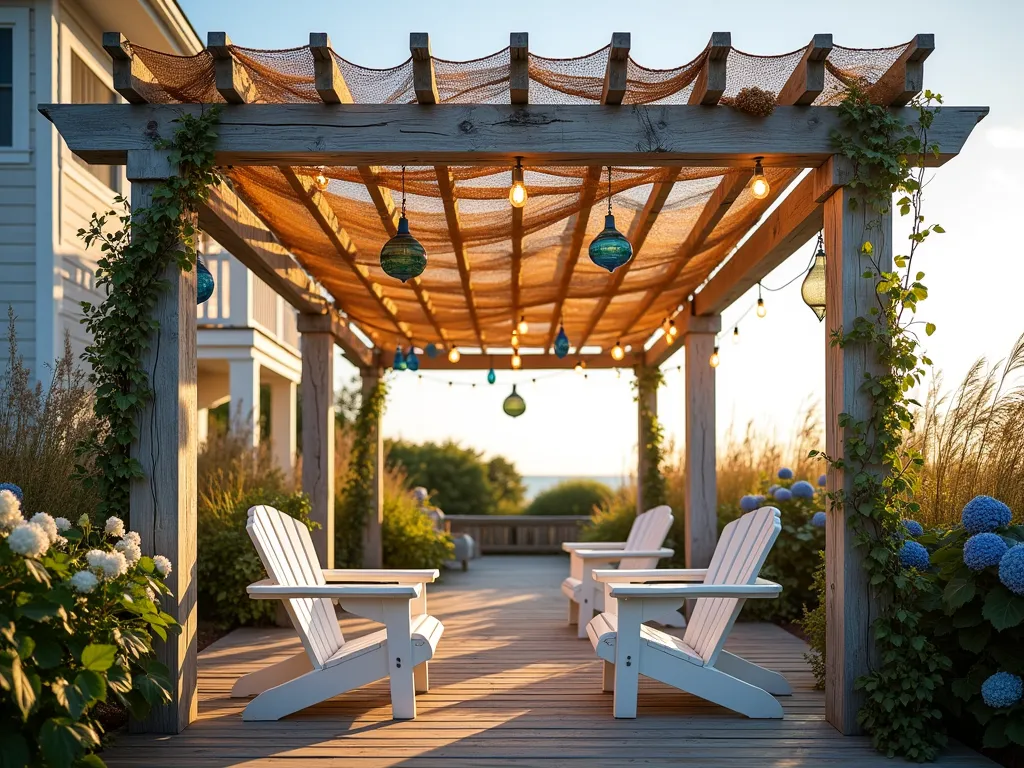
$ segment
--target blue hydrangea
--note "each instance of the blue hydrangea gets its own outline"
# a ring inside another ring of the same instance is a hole
[[[811,519],[811,524],[816,527],[824,527],[826,523],[826,513],[823,511],[816,511],[813,515]]]
[[[929,553],[925,547],[916,541],[905,541],[899,552],[899,558],[902,566],[906,568],[915,568],[919,570],[925,570],[929,567],[930,563]]]
[[[997,566],[1008,549],[1008,545],[998,534],[986,532],[971,536],[964,545],[963,554],[963,561],[968,568],[974,571],[980,571],[988,567]]]
[[[981,689],[982,697],[985,703],[990,707],[999,709],[1014,706],[1024,695],[1024,682],[1021,677],[1004,671],[1000,671],[993,674],[983,682]]]
[[[788,480],[793,478],[793,472],[790,468],[784,467],[779,469],[777,474],[779,478],[784,480]]]
[[[793,494],[789,489],[780,487],[775,490],[772,495],[775,500],[783,502],[792,500]]]
[[[962,524],[967,531],[973,534],[993,531],[1010,523],[1012,516],[1011,510],[1006,504],[991,497],[983,495],[975,497],[964,506],[962,513]]]
[[[758,494],[754,497],[757,499],[758,503],[759,506],[763,504],[766,500],[766,496],[762,494]]]
[[[794,483],[790,488],[792,495],[797,498],[810,499],[814,497],[814,488],[809,481],[802,480]]]
[[[2,482],[0,485],[0,491],[7,490],[13,493],[20,503],[24,501],[24,495],[22,489],[14,483]]]
[[[742,511],[747,512],[753,511],[759,508],[760,504],[760,500],[758,496],[754,495],[744,495],[740,500],[739,504]]]
[[[775,491],[781,487],[780,485],[776,484],[772,484],[767,490],[768,495],[772,495]]]
[[[827,483],[827,474],[821,474],[818,479],[818,485],[821,487],[825,487]]]
[[[910,519],[905,519],[903,522],[903,526],[906,532],[912,536],[919,536],[924,533],[923,526],[917,521]]]
[[[1024,595],[1024,544],[1016,544],[1005,552],[999,562],[999,579],[1009,589],[1019,595]]]

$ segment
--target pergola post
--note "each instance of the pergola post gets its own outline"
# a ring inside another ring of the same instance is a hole
[[[383,568],[382,534],[383,514],[383,463],[384,459],[383,440],[383,433],[380,416],[373,428],[371,438],[372,492],[364,528],[362,568]],[[384,371],[376,365],[362,371],[362,394],[364,404],[380,382]]]
[[[846,413],[858,421],[870,417],[871,399],[860,390],[866,373],[878,370],[872,350],[864,344],[833,345],[830,340],[834,331],[851,328],[857,316],[869,317],[869,309],[879,305],[874,281],[862,276],[868,265],[861,255],[862,244],[869,239],[883,271],[892,270],[892,215],[878,216],[866,205],[849,208],[850,192],[841,188],[824,202],[824,239],[826,255],[826,452],[833,457],[844,456],[844,431],[839,424],[840,414]],[[844,509],[828,509],[826,528],[826,607],[827,617],[826,720],[846,735],[860,732],[856,717],[864,696],[854,688],[855,680],[868,671],[874,651],[870,630],[872,600],[860,550]],[[852,478],[831,467],[827,473],[827,491],[832,494],[841,488],[852,491]]]
[[[141,465],[143,476],[132,483],[130,494],[130,526],[140,534],[143,553],[148,555],[161,554],[170,558],[174,567],[166,582],[173,596],[162,598],[163,609],[181,624],[181,634],[169,634],[166,642],[156,641],[156,658],[168,667],[171,680],[171,703],[156,707],[145,721],[131,721],[130,729],[137,732],[179,733],[197,718],[196,584],[195,580],[197,523],[197,438],[196,271],[183,272],[173,258],[161,276],[170,288],[160,293],[151,317],[160,324],[141,362],[154,394],[140,416],[139,438],[132,452]],[[127,176],[131,184],[131,208],[136,213],[150,206],[156,184],[174,174],[166,151],[129,151],[127,158]]]
[[[637,424],[638,428],[637,449],[637,498],[636,502],[637,514],[640,514],[650,507],[650,501],[644,497],[644,479],[650,470],[649,459],[646,449],[646,445],[650,420],[657,417],[657,377],[652,375],[654,371],[644,366],[638,366],[636,370],[637,376]]]
[[[685,560],[686,568],[706,568],[710,563],[717,541],[716,446],[715,369],[708,363],[716,345],[716,334],[721,330],[721,316],[691,316],[684,331],[685,363]]]
[[[309,496],[311,504],[311,519],[320,526],[310,533],[318,558],[324,568],[334,568],[334,506],[335,488],[334,459],[335,417],[334,394],[334,338],[331,331],[331,316],[301,313],[298,317],[298,329],[301,334],[302,367],[300,388],[302,401],[302,489]]]

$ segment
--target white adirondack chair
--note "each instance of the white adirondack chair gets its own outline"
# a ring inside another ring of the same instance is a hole
[[[661,547],[674,519],[670,507],[662,505],[640,514],[635,519],[626,542],[564,542],[562,548],[570,554],[570,576],[563,581],[561,589],[569,600],[568,623],[578,625],[578,638],[587,638],[587,624],[595,613],[604,609],[604,590],[593,578],[593,571],[617,564],[620,569],[653,569],[660,558],[670,557],[675,553],[672,549]],[[663,623],[672,626],[683,626],[681,615],[674,611],[675,619],[667,611]]]
[[[708,569],[674,569],[639,571],[607,570],[593,574],[606,588],[606,610],[589,623],[587,630],[598,656],[604,660],[604,691],[614,690],[614,714],[616,718],[636,718],[638,675],[645,675],[753,718],[783,718],[783,709],[774,696],[791,694],[791,688],[783,676],[723,650],[724,643],[746,599],[778,597],[782,586],[757,577],[781,529],[778,509],[762,507],[726,525]],[[644,619],[682,605],[686,599],[696,599],[684,637],[680,639],[643,624]]]
[[[232,687],[231,697],[257,696],[244,709],[243,720],[276,720],[337,695],[389,676],[393,719],[415,719],[416,710],[415,694],[429,690],[428,665],[444,629],[440,621],[427,614],[426,585],[438,578],[438,570],[322,570],[305,525],[271,507],[259,506],[249,509],[247,529],[270,578],[247,586],[247,591],[253,599],[282,599],[305,650],[294,656],[243,676]],[[385,628],[349,642],[343,637],[332,602],[336,598],[347,612],[385,624]]]

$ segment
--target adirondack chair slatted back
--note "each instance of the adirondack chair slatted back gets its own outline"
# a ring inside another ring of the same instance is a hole
[[[762,507],[731,522],[723,530],[704,581],[705,584],[751,584],[755,582],[769,552],[781,530],[779,511],[771,507]],[[713,665],[745,600],[734,598],[702,598],[696,600],[683,640],[699,654],[707,665]]]
[[[672,524],[673,519],[670,506],[663,505],[648,510],[637,517],[626,543],[625,550],[655,550],[661,548]],[[620,560],[619,569],[649,569],[657,567],[658,559],[653,557],[635,558],[626,558]]]
[[[247,529],[268,574],[278,584],[290,586],[307,585],[321,585],[326,583],[307,528],[304,524],[271,507],[257,506],[249,510]],[[302,598],[286,600],[294,623],[306,650],[314,664],[319,668],[344,645],[345,641],[337,621],[332,601],[326,598]]]

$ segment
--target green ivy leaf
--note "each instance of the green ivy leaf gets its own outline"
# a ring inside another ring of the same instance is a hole
[[[84,649],[81,656],[83,666],[88,670],[103,672],[110,668],[114,662],[116,655],[116,647],[112,645],[100,644],[89,644]]]
[[[985,601],[982,615],[991,622],[993,627],[999,632],[1009,628],[1015,627],[1024,621],[1024,597],[1016,595],[1000,585],[990,592]]]
[[[89,726],[82,723],[77,723],[70,719],[61,717],[46,719],[39,731],[39,746],[49,768],[71,768],[75,760],[85,751],[99,746],[99,740],[95,731]]]

